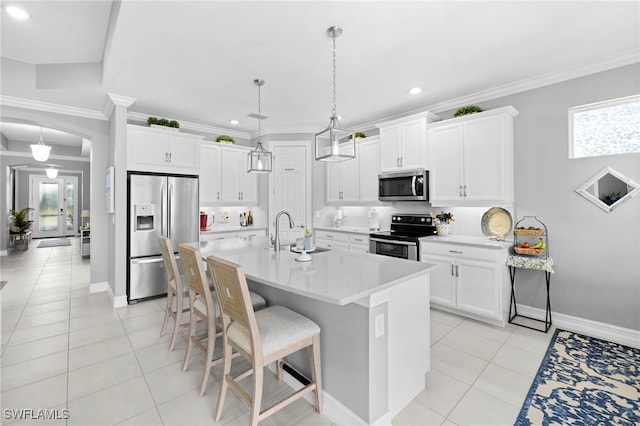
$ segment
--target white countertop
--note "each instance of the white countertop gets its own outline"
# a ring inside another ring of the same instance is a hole
[[[347,233],[368,234],[376,232],[385,231],[385,229],[377,230],[372,230],[367,227],[361,227],[345,226],[341,227],[323,226],[314,226],[314,229],[318,230],[334,232],[345,232]]]
[[[266,230],[266,227],[246,226],[248,227],[234,226],[230,226],[226,227],[216,227],[205,230],[200,230],[200,234],[216,233],[233,232],[245,231],[260,230]]]
[[[243,266],[245,274],[249,279],[300,295],[332,304],[345,305],[354,302],[423,274],[436,266],[430,263],[412,261],[365,253],[361,253],[338,249],[311,254],[313,260],[309,262],[299,262],[294,259],[300,254],[287,251],[274,252],[265,236],[248,238],[235,238],[201,242],[199,246],[203,258],[214,255]]]
[[[432,236],[420,238],[420,242],[433,242],[444,243],[459,244],[500,249],[512,247],[513,243],[511,240],[499,241],[486,237],[451,234],[444,236]]]

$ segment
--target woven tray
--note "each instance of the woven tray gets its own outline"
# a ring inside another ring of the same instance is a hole
[[[519,247],[514,245],[514,249],[516,253],[521,254],[538,256],[544,253],[545,249],[524,248]]]
[[[514,229],[514,233],[518,235],[522,235],[539,236],[543,234],[544,233],[544,229],[538,229],[534,230],[526,229]]]

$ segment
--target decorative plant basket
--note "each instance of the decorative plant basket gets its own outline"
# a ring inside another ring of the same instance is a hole
[[[544,229],[514,229],[514,233],[518,235],[541,236],[544,233]]]
[[[545,249],[525,248],[515,246],[514,249],[516,253],[521,254],[537,256],[539,256],[544,253]]]

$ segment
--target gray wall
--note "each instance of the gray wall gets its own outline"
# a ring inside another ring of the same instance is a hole
[[[3,105],[0,108],[0,114],[2,121],[23,123],[52,128],[86,138],[92,142],[90,188],[92,237],[91,276],[91,283],[97,283],[108,282],[108,256],[109,248],[107,236],[107,216],[104,205],[104,172],[108,164],[109,136],[108,121],[98,120],[53,113],[10,107]],[[29,158],[23,157],[12,157],[4,154],[0,158],[0,168],[3,178],[0,188],[0,223],[6,224],[8,217],[7,194],[7,186],[4,178],[7,174],[8,166],[15,164],[22,164]],[[8,230],[7,226],[0,226],[0,243],[3,249],[7,248]]]
[[[636,182],[640,182],[640,153],[577,159],[568,159],[568,108],[640,93],[640,65],[636,64],[505,97],[478,104],[486,110],[512,104],[520,113],[514,120],[515,142],[515,221],[526,215],[534,215],[548,226],[549,232],[549,249],[555,263],[555,272],[551,279],[551,311],[640,331],[640,196],[630,200],[609,214],[600,209],[577,194],[574,190],[607,165]],[[543,309],[545,296],[542,272],[519,270],[517,281],[518,303]],[[443,119],[452,118],[452,111],[438,113]]]

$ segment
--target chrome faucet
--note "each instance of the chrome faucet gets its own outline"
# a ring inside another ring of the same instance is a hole
[[[289,224],[290,228],[294,228],[295,225],[289,213],[288,212],[283,210],[279,212],[276,216],[275,221],[275,240],[272,241],[274,245],[274,248],[275,252],[280,252],[280,248],[279,223],[280,216],[284,214],[285,215],[287,216],[289,220]]]

